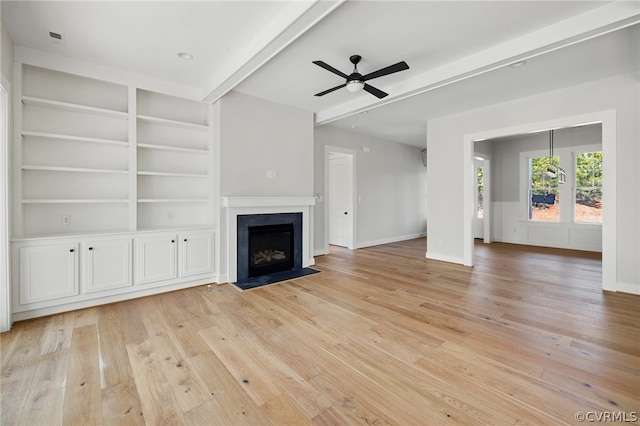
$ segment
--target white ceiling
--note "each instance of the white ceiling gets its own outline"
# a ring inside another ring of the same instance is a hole
[[[55,1],[2,1],[2,20],[16,46],[18,58],[22,48],[35,49],[170,82],[191,96],[214,102],[230,89],[315,112],[317,122],[416,146],[424,146],[426,119],[586,81],[638,70],[640,1],[340,1],[204,1],[186,2],[152,1],[63,2]],[[355,53],[364,57],[358,68],[362,75],[405,59],[411,69],[368,82],[391,95],[381,101],[366,92],[351,94],[343,89],[318,98],[313,94],[343,83],[341,78],[311,63],[319,59],[348,74],[353,70],[348,58]],[[64,34],[63,44],[53,44],[48,35],[49,31]],[[505,66],[521,58],[529,58],[526,66],[514,69]],[[177,52],[189,52],[195,56],[190,62],[177,58]]]

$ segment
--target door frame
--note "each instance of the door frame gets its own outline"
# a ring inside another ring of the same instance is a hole
[[[3,112],[0,117],[1,122],[0,127],[0,163],[1,167],[0,176],[0,332],[4,332],[10,330],[12,321],[10,280],[9,221],[9,208],[10,204],[9,193],[10,146],[11,100],[11,88],[9,82],[2,76],[0,82],[0,100]]]
[[[351,250],[355,249],[357,238],[356,226],[357,222],[357,203],[355,202],[357,195],[357,177],[356,173],[357,167],[357,156],[355,150],[341,147],[326,145],[324,151],[324,185],[325,191],[324,202],[324,249],[327,254],[329,250],[330,200],[329,157],[331,153],[340,153],[352,156],[352,198],[351,203],[352,207],[351,224],[351,234],[349,238],[350,244],[346,247]]]
[[[582,115],[570,116],[546,121],[527,123],[510,127],[463,135],[463,210],[464,215],[463,230],[463,261],[465,266],[474,266],[474,242],[472,228],[473,224],[474,164],[474,143],[477,141],[521,134],[548,129],[570,127],[590,123],[602,123],[602,149],[605,160],[603,167],[603,197],[605,201],[603,206],[602,241],[602,290],[616,291],[618,287],[616,266],[617,252],[616,238],[617,232],[617,220],[616,216],[617,194],[616,171],[617,155],[617,115],[616,110],[605,110]]]

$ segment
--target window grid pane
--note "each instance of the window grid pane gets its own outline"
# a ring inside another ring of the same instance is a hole
[[[559,222],[559,185],[557,175],[549,172],[550,166],[555,168],[556,171],[559,166],[559,156],[550,157],[532,157],[529,162],[529,174],[530,178],[529,191],[529,219],[535,221]]]
[[[574,219],[575,223],[602,223],[602,151],[576,154],[576,161],[575,192],[575,200]]]

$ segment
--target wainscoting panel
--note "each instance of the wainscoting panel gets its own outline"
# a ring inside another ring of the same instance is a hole
[[[492,202],[492,240],[498,242],[580,250],[602,252],[602,226],[597,224],[549,223],[528,221],[524,216],[519,202]]]

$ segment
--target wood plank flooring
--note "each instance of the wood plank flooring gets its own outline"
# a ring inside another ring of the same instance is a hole
[[[575,424],[576,413],[624,413],[626,420],[637,420],[640,404],[640,296],[600,291],[601,262],[598,254],[500,244],[476,244],[477,265],[473,269],[426,259],[424,238],[354,251],[333,247],[329,255],[315,258],[322,273],[245,292],[228,285],[190,289],[16,323],[11,331],[1,335],[1,425],[193,424],[198,425],[314,425],[560,424]]]

